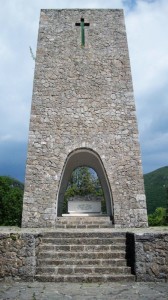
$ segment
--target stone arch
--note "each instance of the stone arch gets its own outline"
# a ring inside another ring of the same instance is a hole
[[[74,169],[78,168],[79,167],[86,166],[90,167],[95,170],[99,178],[104,194],[106,203],[107,213],[111,218],[113,214],[113,206],[112,195],[108,178],[102,161],[100,157],[96,152],[91,149],[85,148],[78,148],[70,153],[67,157],[66,161],[64,165],[60,182],[59,189],[57,197],[57,202],[56,206],[57,216],[61,216],[62,212],[62,208],[64,199],[64,195],[67,187],[68,181]]]

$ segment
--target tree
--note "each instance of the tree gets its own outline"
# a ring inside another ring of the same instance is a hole
[[[168,225],[168,222],[167,224],[165,220],[166,214],[166,209],[161,207],[158,207],[152,215],[151,213],[148,217],[149,226],[161,226]]]
[[[23,193],[24,185],[20,182],[14,179],[7,176],[0,176],[0,225],[11,226],[21,226],[22,209],[23,199]]]
[[[103,191],[98,177],[94,170],[88,167],[79,167],[72,172],[70,180],[69,179],[67,190],[66,190],[64,198],[63,213],[67,213],[67,204],[68,198],[78,195],[83,196],[87,195],[102,196],[102,212],[106,213],[106,205],[105,203]]]
[[[165,213],[164,220],[165,225],[168,225],[168,187],[166,187],[166,209]]]

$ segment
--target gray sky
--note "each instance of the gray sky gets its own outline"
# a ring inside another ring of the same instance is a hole
[[[0,0],[0,112],[0,175],[9,175],[24,181],[29,122],[33,80],[34,68],[34,62],[30,54],[29,45],[36,53],[36,48],[40,10],[42,8],[123,8],[125,12],[125,17],[133,80],[137,112],[143,168],[144,174],[160,167],[168,165],[168,37],[168,0],[109,0],[87,1],[63,0],[59,1],[55,0]]]

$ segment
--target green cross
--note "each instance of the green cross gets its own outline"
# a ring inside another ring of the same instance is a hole
[[[85,26],[90,26],[90,24],[89,23],[85,23],[84,20],[84,18],[81,18],[81,22],[79,23],[75,23],[76,26],[80,26],[81,28],[81,46],[85,46],[85,31],[84,30]]]

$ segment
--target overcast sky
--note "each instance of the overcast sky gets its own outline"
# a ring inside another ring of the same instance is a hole
[[[144,174],[161,167],[168,165],[168,0],[140,0],[136,1],[130,0],[91,0],[87,1],[63,0],[59,1],[55,0],[0,0],[0,112],[0,175],[9,175],[18,179],[24,181],[25,166],[26,162],[28,134],[31,101],[34,70],[34,62],[30,54],[29,45],[36,54],[36,48],[40,9],[45,8],[123,8],[125,12],[125,17],[132,72],[137,112],[143,168]]]

